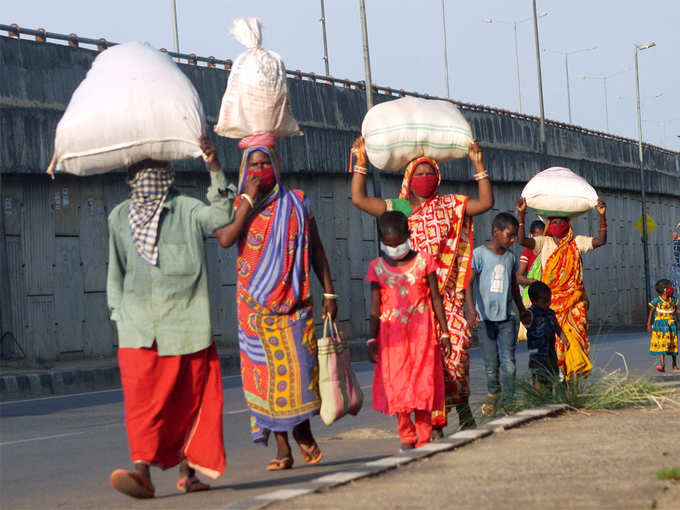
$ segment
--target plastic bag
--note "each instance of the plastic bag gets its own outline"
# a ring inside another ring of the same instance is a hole
[[[432,100],[410,97],[406,97],[376,105],[368,111],[362,124],[362,134],[365,139],[366,151],[370,162],[379,169],[398,171],[414,159],[424,156],[443,162],[467,156],[469,146],[473,139],[471,127],[455,105],[448,101]]]
[[[218,122],[213,129],[217,134],[230,138],[241,138],[257,133],[271,133],[277,137],[282,137],[302,134],[290,106],[285,67],[281,57],[274,52],[261,48],[261,22],[258,18],[235,19],[231,32],[236,40],[248,48],[234,62],[229,76],[225,93],[222,100]]]
[[[56,169],[82,176],[102,173],[147,159],[170,161],[201,156],[199,139],[204,132],[204,115],[202,103],[194,86],[169,56],[146,45],[134,41],[110,47],[96,57],[86,77],[73,94],[66,110],[57,126],[55,142]]]
[[[526,199],[527,207],[531,208],[538,214],[546,216],[561,216],[572,217],[577,216],[593,208],[597,204],[598,196],[594,188],[582,177],[576,174],[567,168],[559,167],[551,167],[537,174],[527,183],[522,192],[521,196]]]

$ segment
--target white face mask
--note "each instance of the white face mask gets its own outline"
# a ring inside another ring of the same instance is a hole
[[[394,260],[399,260],[404,258],[411,250],[411,247],[408,238],[405,242],[395,247],[388,246],[381,242],[380,243],[380,248],[383,253],[389,257]]]

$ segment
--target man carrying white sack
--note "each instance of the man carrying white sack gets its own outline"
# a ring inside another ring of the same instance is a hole
[[[124,395],[126,424],[133,470],[117,469],[110,476],[112,488],[135,498],[153,498],[155,491],[149,469],[151,465],[166,469],[179,464],[178,490],[183,493],[210,489],[195,476],[195,469],[214,479],[221,475],[226,465],[222,431],[222,407],[223,399],[220,368],[216,347],[211,335],[208,286],[203,238],[233,221],[235,188],[227,183],[216,156],[214,144],[206,137],[200,139],[203,157],[210,168],[211,183],[207,195],[210,205],[179,194],[174,187],[174,173],[168,163],[146,160],[129,167],[131,198],[118,205],[109,216],[109,258],[107,296],[112,319],[116,322],[119,340],[118,358]]]

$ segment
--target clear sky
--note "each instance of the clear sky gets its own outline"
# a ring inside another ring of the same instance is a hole
[[[653,40],[657,46],[640,52],[640,79],[644,141],[680,151],[680,0],[537,0],[538,12],[548,12],[539,21],[541,47],[564,52],[597,46],[595,50],[569,55],[572,118],[575,125],[605,131],[603,80],[581,80],[578,75],[607,76],[628,68],[627,72],[607,80],[610,133],[637,139],[634,72],[634,44]],[[227,33],[234,17],[257,16],[263,20],[263,46],[282,55],[287,68],[324,74],[320,0],[177,0],[180,51],[233,59],[244,49]],[[445,0],[451,96],[457,100],[518,111],[512,24],[484,23],[483,18],[506,21],[520,20],[531,15],[531,0]],[[366,0],[373,80],[376,84],[436,95],[445,96],[441,0]],[[114,41],[140,40],[156,47],[173,48],[170,0],[0,0],[0,22],[64,33],[74,32],[84,37],[102,37]],[[331,74],[339,78],[364,79],[359,11],[359,0],[325,0]],[[542,52],[544,98],[546,118],[568,122],[568,114],[564,56]],[[523,112],[538,115],[538,94],[532,21],[518,25],[519,61]]]

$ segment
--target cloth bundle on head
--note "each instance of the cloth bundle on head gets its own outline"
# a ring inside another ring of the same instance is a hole
[[[264,146],[270,148],[274,148],[276,145],[276,138],[273,134],[269,133],[257,133],[243,138],[239,141],[238,146],[241,149],[245,149],[260,146]]]
[[[298,135],[303,135],[292,113],[287,84],[286,69],[280,56],[274,52],[264,49],[261,45],[261,21],[256,18],[237,18],[234,22],[231,32],[237,41],[248,48],[235,59],[231,69],[222,101],[218,121],[214,128],[217,134],[230,138],[240,138],[255,133],[270,132],[280,137]]]
[[[130,182],[132,188],[128,214],[128,220],[137,253],[146,261],[154,266],[158,264],[158,253],[157,240],[159,221],[163,205],[174,182],[174,171],[169,168],[154,169],[149,168],[140,170]]]

